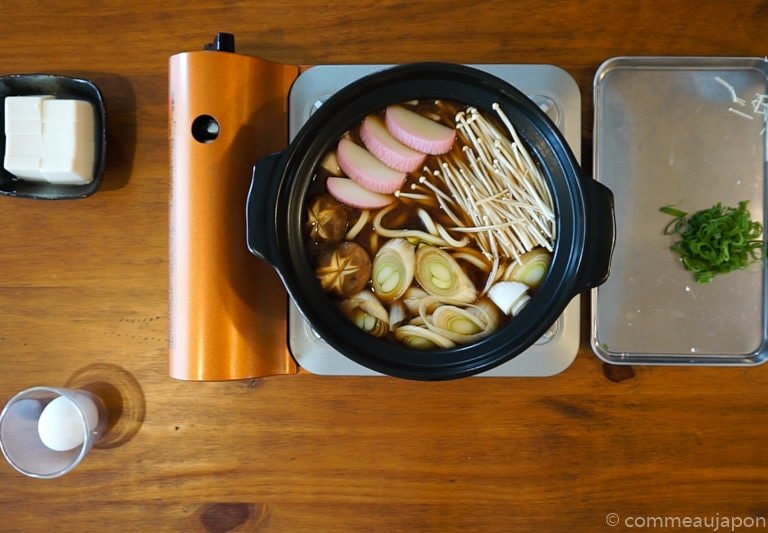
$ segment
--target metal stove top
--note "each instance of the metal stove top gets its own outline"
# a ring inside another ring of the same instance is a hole
[[[510,83],[526,94],[544,110],[563,133],[576,158],[580,161],[581,151],[581,98],[577,84],[570,75],[560,68],[549,65],[469,65],[490,73]],[[580,297],[576,296],[548,332],[526,351],[504,364],[478,375],[490,377],[532,376],[549,376],[557,374],[568,368],[577,355],[580,338]],[[387,68],[392,65],[330,65],[313,67],[302,73],[292,87],[289,99],[289,134],[291,141],[312,113],[328,98],[338,90],[363,76]],[[381,375],[346,358],[321,339],[305,321],[293,303],[289,307],[289,349],[298,363],[305,369],[316,374],[370,376]]]

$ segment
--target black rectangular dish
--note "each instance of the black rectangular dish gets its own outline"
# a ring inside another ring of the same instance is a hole
[[[11,74],[0,77],[0,104],[4,101],[5,97],[14,96],[52,95],[57,98],[86,100],[93,105],[95,130],[94,134],[95,144],[93,178],[89,183],[76,185],[39,182],[19,179],[3,167],[0,172],[0,195],[28,198],[51,199],[70,199],[87,197],[97,191],[101,183],[105,165],[106,143],[105,109],[102,96],[96,85],[88,80],[52,74]],[[5,132],[2,126],[5,121],[5,105],[0,105],[0,128],[2,135],[0,142],[0,161],[4,159],[6,149]]]

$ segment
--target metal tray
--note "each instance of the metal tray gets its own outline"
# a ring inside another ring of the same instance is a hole
[[[604,361],[616,364],[715,365],[758,365],[767,358],[766,270],[742,271],[718,276],[709,284],[698,284],[669,249],[674,239],[662,233],[670,218],[658,209],[671,203],[690,213],[718,203],[734,206],[747,199],[753,219],[766,223],[766,115],[760,102],[768,89],[768,58],[618,57],[602,63],[594,78],[594,178],[611,188],[615,196],[617,238],[610,279],[592,292],[591,349]]]

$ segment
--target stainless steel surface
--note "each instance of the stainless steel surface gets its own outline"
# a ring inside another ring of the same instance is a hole
[[[740,271],[717,277],[710,284],[698,284],[669,248],[675,239],[662,233],[670,218],[658,209],[672,203],[685,212],[695,212],[721,202],[732,207],[747,199],[753,218],[765,222],[766,114],[759,104],[766,91],[768,62],[761,58],[614,58],[602,64],[595,76],[594,178],[611,188],[615,196],[617,236],[610,277],[605,284],[592,291],[592,348],[600,358],[611,363],[659,364],[754,365],[766,360],[766,272]]]
[[[578,161],[581,154],[581,99],[579,89],[572,77],[560,68],[548,65],[471,65],[504,79],[528,95],[546,112],[564,134]],[[480,375],[488,377],[527,376],[549,376],[562,372],[573,362],[578,351],[579,341],[580,296],[576,296],[550,330],[533,346],[510,361]],[[388,67],[387,65],[315,66],[300,75],[291,90],[289,106],[289,135],[292,140],[310,115],[330,96],[343,87],[361,77]],[[289,307],[289,348],[299,364],[311,373],[327,375],[380,375],[342,356],[316,335],[292,302]]]

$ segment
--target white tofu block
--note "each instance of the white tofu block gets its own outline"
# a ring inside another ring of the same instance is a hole
[[[57,123],[43,122],[43,133],[42,156],[44,160],[48,158],[66,158],[83,159],[93,161],[95,150],[94,131],[92,123],[83,122]]]
[[[95,158],[95,128],[94,107],[85,100],[58,99],[45,95],[29,97],[6,97],[5,102],[5,127],[6,139],[4,167],[19,178],[61,184],[87,184],[93,180],[93,169]]]
[[[92,125],[94,122],[94,110],[92,104],[84,100],[58,99],[51,99],[43,102],[42,112],[43,122],[88,123]]]
[[[39,157],[25,156],[10,156],[6,153],[3,163],[4,168],[9,172],[18,178],[33,181],[47,181],[39,169],[41,161]]]
[[[46,180],[52,183],[59,184],[85,184],[90,183],[93,179],[93,169],[94,161],[81,158],[51,157],[47,157],[42,160],[40,171]]]
[[[34,135],[42,135],[42,122],[33,120],[13,120],[6,124],[5,130],[6,134]]]
[[[42,111],[43,101],[55,98],[51,95],[36,95],[32,96],[9,96],[4,99],[6,128],[6,132],[8,121],[19,120],[42,120]]]
[[[5,154],[12,157],[16,156],[23,157],[35,157],[40,158],[43,154],[44,143],[43,140],[43,135],[26,135],[6,132],[6,137]]]

